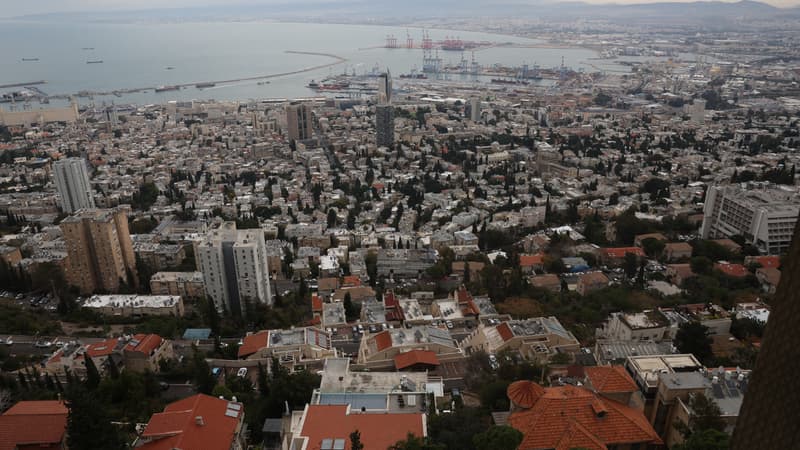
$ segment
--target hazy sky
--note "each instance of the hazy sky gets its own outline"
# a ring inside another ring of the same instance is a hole
[[[191,6],[200,6],[236,4],[301,3],[305,0],[235,0],[231,1],[219,0],[0,0],[0,17],[7,17],[30,14],[72,11],[106,11],[132,9],[167,8],[177,8]],[[667,1],[694,1],[692,0],[582,0],[591,3],[617,3],[621,4],[632,3],[649,3]],[[800,6],[800,0],[760,0],[766,3],[781,7],[790,6]],[[321,0],[315,0],[316,4]],[[531,3],[539,3],[535,1]]]

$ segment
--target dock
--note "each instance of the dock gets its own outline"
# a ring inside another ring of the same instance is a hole
[[[46,81],[42,80],[36,80],[38,81],[33,81],[17,83],[8,84],[0,85],[0,89],[8,88],[23,87],[39,85],[46,84]]]

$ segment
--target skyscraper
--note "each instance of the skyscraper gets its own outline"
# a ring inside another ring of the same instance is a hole
[[[797,327],[800,322],[800,259],[800,223],[786,258],[777,292],[771,304],[771,310],[754,370],[751,376],[733,435],[731,449],[736,450],[765,449],[784,449],[797,448],[800,437],[800,429],[797,425],[800,414],[800,392],[792,383],[800,371],[800,337]]]
[[[312,123],[312,112],[310,106],[302,103],[292,103],[286,107],[286,115],[288,136],[290,140],[300,141],[309,139],[313,136]]]
[[[83,295],[99,292],[117,293],[123,283],[133,286],[138,284],[135,262],[135,257],[129,232],[126,206],[113,209],[85,209],[72,216],[65,218],[60,224],[66,244],[68,256],[65,269],[68,284],[78,287]]]
[[[61,204],[62,208],[65,213],[71,214],[80,209],[95,207],[94,199],[92,193],[86,160],[82,158],[66,158],[54,162],[54,176],[57,190],[61,200]]]
[[[210,231],[203,240],[195,243],[195,256],[198,268],[203,274],[207,294],[213,301],[218,310],[226,310],[236,315],[246,315],[246,301],[262,303],[272,305],[272,297],[264,236],[263,232],[259,229],[237,230],[235,222],[225,222],[220,227]]]
[[[480,98],[471,98],[468,105],[470,110],[469,114],[470,118],[473,122],[478,122],[481,117],[481,102]]]
[[[387,68],[387,72],[380,75],[378,79],[379,80],[378,87],[378,100],[379,104],[390,104],[392,99],[392,81],[390,72]]]
[[[383,146],[388,147],[392,145],[394,141],[394,108],[390,105],[376,105],[376,131],[377,135],[376,142],[378,146]]]

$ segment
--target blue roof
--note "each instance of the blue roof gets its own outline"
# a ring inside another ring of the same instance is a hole
[[[344,405],[349,404],[353,410],[359,410],[363,407],[368,410],[383,410],[387,408],[387,394],[359,393],[320,393],[319,398],[319,404],[324,405]]]
[[[211,332],[211,328],[190,328],[186,329],[183,335],[183,339],[191,340],[206,339],[210,337]]]

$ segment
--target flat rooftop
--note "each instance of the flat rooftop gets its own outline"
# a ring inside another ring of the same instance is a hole
[[[379,372],[375,371],[365,372],[357,372],[349,370],[349,359],[341,358],[326,358],[319,390],[321,394],[348,393],[371,394],[385,394],[395,391],[401,391],[401,384],[405,384],[414,392],[425,392],[425,387],[428,380],[427,372]]]
[[[152,308],[171,308],[177,305],[181,300],[180,296],[146,295],[93,295],[81,306],[89,308],[115,307]]]

